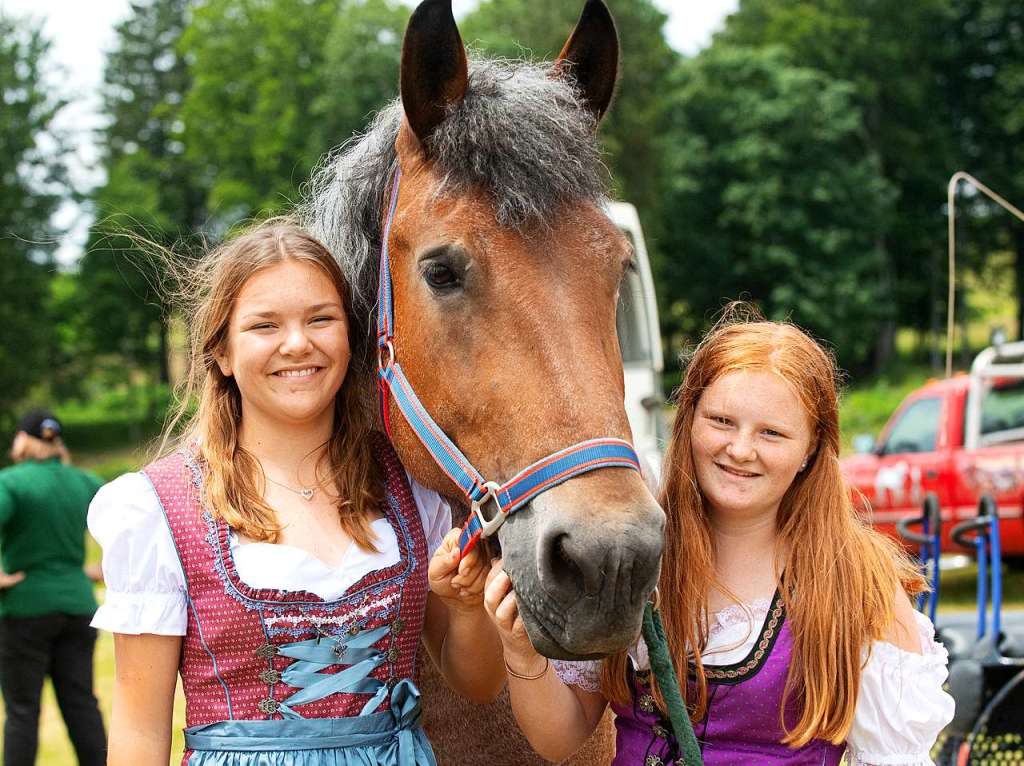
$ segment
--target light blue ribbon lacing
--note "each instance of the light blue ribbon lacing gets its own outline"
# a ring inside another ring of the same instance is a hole
[[[373,713],[387,697],[389,690],[388,684],[369,675],[387,660],[387,656],[373,645],[389,634],[390,626],[383,626],[351,636],[322,636],[314,639],[282,645],[278,649],[279,654],[296,660],[281,675],[284,684],[299,689],[280,703],[278,711],[285,718],[303,718],[293,708],[298,705],[310,703],[336,693],[373,694],[362,709],[360,715]],[[331,673],[322,673],[327,667],[348,666],[346,669]]]

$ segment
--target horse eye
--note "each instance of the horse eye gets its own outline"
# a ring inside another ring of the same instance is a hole
[[[448,265],[442,263],[434,262],[426,266],[423,273],[424,278],[431,287],[438,290],[452,289],[460,285],[457,275]]]

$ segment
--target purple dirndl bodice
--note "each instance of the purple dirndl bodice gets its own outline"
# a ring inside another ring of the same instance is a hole
[[[838,766],[846,745],[837,746],[822,740],[813,740],[796,750],[780,743],[784,735],[780,713],[785,685],[793,649],[791,635],[780,596],[776,593],[757,642],[746,658],[732,665],[705,666],[708,688],[708,710],[703,720],[696,722],[694,728],[706,766]],[[645,671],[633,676],[633,698],[629,706],[613,704],[616,715],[617,752],[612,766],[674,766],[680,754],[668,721],[657,708],[649,686],[649,674]],[[799,702],[792,699],[786,706],[786,720],[792,725],[798,720]]]

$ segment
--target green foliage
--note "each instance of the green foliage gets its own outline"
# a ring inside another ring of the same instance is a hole
[[[781,46],[793,64],[818,70],[853,85],[852,98],[859,110],[865,146],[879,159],[877,174],[899,193],[884,217],[873,221],[888,299],[880,308],[888,321],[876,325],[891,336],[897,324],[926,328],[943,306],[945,284],[941,276],[944,186],[951,172],[955,145],[948,107],[955,93],[945,86],[949,55],[950,1],[850,0],[742,0],[738,12],[729,17],[724,32],[716,38],[716,45]],[[876,340],[882,360],[892,337]]]
[[[112,120],[101,135],[107,182],[93,194],[98,217],[80,266],[77,307],[80,340],[94,357],[114,355],[133,368],[147,370],[154,379],[167,381],[166,287],[160,248],[177,246],[201,224],[203,197],[196,170],[186,156],[180,104],[191,86],[185,60],[179,45],[190,3],[186,0],[151,0],[133,3],[130,16],[118,25],[116,46],[107,59],[103,97],[105,110]]]
[[[409,13],[408,8],[390,0],[342,0],[326,42],[323,64],[321,93],[313,100],[313,112],[317,123],[313,132],[317,139],[318,151],[324,151],[346,141],[354,134],[362,131],[372,115],[386,103],[398,96],[402,38]]]
[[[147,384],[126,385],[122,383],[119,387],[91,392],[84,400],[66,400],[54,409],[64,425],[64,439],[73,455],[103,453],[120,450],[128,446],[139,448],[160,434],[171,400],[170,387]]]
[[[326,91],[324,82],[326,43],[339,7],[338,0],[211,0],[196,7],[181,43],[189,53],[192,83],[182,107],[188,155],[209,185],[208,206],[221,230],[257,212],[281,212],[298,198],[297,189],[324,150],[311,117],[313,103]]]
[[[0,265],[0,424],[5,433],[16,416],[13,410],[35,382],[46,377],[51,368],[54,339],[53,323],[48,311],[49,285],[53,270],[52,254],[57,234],[51,218],[65,193],[61,140],[52,130],[53,119],[64,103],[44,82],[45,63],[49,45],[37,27],[0,14],[0,101],[4,107],[0,123]]]
[[[681,66],[673,116],[678,138],[671,164],[673,184],[667,199],[667,237],[675,257],[665,262],[658,274],[664,306],[685,306],[689,310],[670,313],[693,336],[703,329],[702,320],[721,303],[722,297],[749,297],[771,318],[789,318],[833,343],[845,365],[860,365],[868,358],[888,295],[882,278],[883,258],[877,242],[879,221],[887,219],[894,192],[881,176],[878,158],[865,143],[852,85],[812,69],[791,65],[782,50],[733,47],[717,44]]]
[[[953,117],[960,145],[959,169],[965,169],[1018,207],[1024,207],[1024,4],[1010,0],[962,0],[954,4],[955,12],[953,39],[955,46],[948,78],[949,88],[953,94]],[[1024,337],[1024,258],[1024,224],[986,200],[974,199],[962,207],[972,220],[968,243],[982,251],[973,253],[974,259],[984,261],[1007,247],[1014,255],[1013,272],[1017,315],[1016,320],[1018,337]]]

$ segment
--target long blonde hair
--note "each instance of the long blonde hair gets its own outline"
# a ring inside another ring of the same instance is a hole
[[[733,307],[695,349],[675,398],[678,408],[667,454],[660,502],[667,515],[666,540],[659,583],[660,592],[674,597],[662,600],[662,614],[678,678],[692,677],[694,694],[682,690],[693,720],[701,720],[707,710],[707,684],[700,652],[708,643],[708,595],[717,583],[711,530],[707,509],[696,480],[691,440],[696,405],[704,391],[723,375],[736,371],[771,371],[790,384],[812,421],[817,447],[805,470],[798,474],[781,501],[777,523],[780,550],[789,551],[779,583],[793,637],[793,654],[779,715],[786,735],[782,742],[796,748],[815,738],[842,743],[852,725],[861,673],[861,653],[867,642],[885,637],[894,619],[897,588],[913,594],[927,588],[920,574],[897,544],[868,527],[855,511],[839,465],[840,440],[836,365],[830,354],[800,329],[788,323],[742,320],[741,310]],[[602,677],[602,689],[611,700],[628,700],[625,653],[606,661]],[[795,695],[803,703],[796,724],[783,718],[784,703]]]
[[[328,276],[341,298],[346,316],[350,316],[349,288],[337,262],[321,243],[295,224],[278,219],[264,223],[228,241],[190,265],[178,259],[169,262],[178,280],[181,309],[188,322],[188,371],[176,394],[176,404],[165,428],[160,451],[165,452],[169,443],[197,450],[205,465],[205,498],[210,511],[250,539],[277,543],[281,530],[274,511],[263,499],[266,479],[258,460],[238,443],[242,401],[234,378],[223,374],[215,360],[225,349],[231,315],[244,283],[258,271],[289,260],[306,262],[320,269]],[[370,412],[360,387],[362,372],[351,365],[334,402],[334,429],[323,456],[328,479],[338,491],[338,511],[342,527],[363,549],[374,550],[367,512],[378,506],[382,495],[379,472],[370,448]],[[364,340],[356,336],[355,323],[348,319],[350,348]]]

